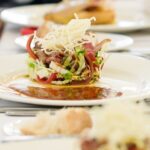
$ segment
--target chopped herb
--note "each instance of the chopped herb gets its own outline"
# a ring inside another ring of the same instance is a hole
[[[81,47],[77,47],[75,48],[77,55],[84,54],[85,54],[85,50],[80,48]]]
[[[66,79],[64,80],[70,80],[72,78],[72,74],[69,72],[65,74],[62,76]]]
[[[29,63],[29,65],[28,63],[29,67],[34,69],[35,68],[35,64],[33,63]]]
[[[78,55],[83,54],[85,54],[85,51],[84,50],[80,50],[78,53]]]

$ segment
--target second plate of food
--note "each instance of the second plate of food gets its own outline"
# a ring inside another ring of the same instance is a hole
[[[51,20],[50,18],[54,18],[54,17],[50,17],[51,15],[47,17],[49,21],[52,21],[59,24],[65,21],[64,18],[66,19],[68,14],[69,15],[72,13],[76,13],[82,18],[89,18],[94,16],[98,19],[97,17],[99,17],[101,23],[92,26],[90,30],[94,30],[104,32],[126,32],[150,28],[150,24],[147,18],[145,17],[139,18],[139,14],[135,11],[134,15],[133,12],[134,11],[130,12],[134,9],[128,10],[129,5],[120,4],[118,5],[117,6],[116,10],[108,10],[108,11],[100,13],[98,12],[96,15],[93,11],[89,16],[89,13],[85,10],[91,10],[92,12],[93,8],[93,6],[86,6],[86,4],[82,6],[81,5],[73,7],[75,9],[69,9],[68,11],[68,5],[61,3],[57,5],[54,4],[38,5],[36,5],[26,6],[14,8],[7,9],[3,11],[1,15],[2,19],[8,22],[9,22],[22,25],[32,27],[38,27],[42,25],[44,23],[45,19],[44,19],[47,14],[51,12],[52,14],[56,11],[57,12],[55,18]],[[79,15],[78,9],[82,9],[79,7],[83,7],[83,11]],[[123,8],[126,7],[125,13],[124,14],[122,8]],[[95,9],[97,10],[97,4],[94,8]],[[116,18],[114,18],[115,12],[116,11]],[[58,11],[62,9],[62,11]],[[67,12],[72,11],[69,13]],[[70,16],[67,17],[70,18]],[[76,1],[75,4],[76,6]],[[66,8],[67,10],[64,9]],[[119,7],[119,12],[118,10]],[[98,15],[101,14],[100,16]],[[114,19],[112,20],[113,17]],[[108,20],[110,19],[111,21]],[[109,21],[107,22],[104,21]],[[114,23],[111,22],[116,22]]]
[[[134,41],[133,40],[133,39],[127,36],[118,34],[104,33],[98,33],[96,34],[98,39],[101,41],[103,39],[111,39],[111,42],[107,48],[107,51],[113,51],[125,49],[132,45]],[[24,35],[26,36],[21,36],[16,38],[15,41],[16,44],[25,49],[26,48],[26,44],[28,39],[30,35]]]

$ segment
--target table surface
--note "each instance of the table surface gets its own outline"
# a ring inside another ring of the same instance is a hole
[[[25,53],[25,50],[24,50],[16,45],[14,42],[14,39],[19,36],[19,31],[21,28],[21,26],[19,26],[11,24],[6,24],[2,37],[0,41],[0,55],[11,55],[16,54]],[[130,51],[130,54],[143,54],[149,56],[150,56],[150,29],[148,30],[142,30],[133,32],[125,33],[124,34],[129,36],[133,38],[134,42],[134,44],[127,49]],[[4,137],[5,135],[3,131],[3,125],[7,123],[16,119],[16,117],[7,117],[3,114],[0,114],[0,139]],[[0,100],[0,107],[9,106],[19,107],[22,106],[22,107],[26,106],[30,106],[32,105],[23,104],[19,103],[9,102],[2,100]]]

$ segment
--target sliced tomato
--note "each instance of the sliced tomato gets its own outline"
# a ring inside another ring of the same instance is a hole
[[[91,73],[92,75],[94,70],[93,63],[88,55],[86,53],[85,58],[90,67]]]
[[[87,50],[86,55],[88,55],[88,57],[89,57],[91,61],[96,61],[96,58],[94,53],[90,51],[88,51]]]
[[[86,50],[86,54],[89,58],[91,61],[95,61],[96,60],[95,53],[94,49],[95,49],[93,45],[91,44],[93,43],[86,43],[85,42],[84,47]]]
[[[29,53],[30,57],[34,58],[32,59],[37,59],[37,57],[33,51],[32,51],[31,47],[31,43],[33,39],[34,35],[31,35],[28,40],[26,46],[27,52]]]
[[[57,73],[53,73],[48,77],[50,78],[44,79],[46,78],[41,79],[38,75],[37,77],[37,81],[43,84],[49,84],[57,78]]]
[[[96,60],[95,52],[93,51],[87,51],[85,55],[87,61],[88,58],[88,64],[89,62],[92,66],[94,70],[95,68],[99,66],[94,63]]]
[[[93,51],[94,49],[94,45],[93,47],[92,43],[85,43],[84,46],[85,49],[88,50]]]
[[[25,27],[21,29],[20,32],[21,35],[26,35],[33,34],[36,29],[37,31],[37,28],[35,27]]]

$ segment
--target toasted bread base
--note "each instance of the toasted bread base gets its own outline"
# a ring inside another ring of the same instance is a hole
[[[78,17],[82,19],[87,18],[95,17],[96,19],[96,21],[92,23],[95,24],[111,24],[115,22],[116,15],[114,11],[115,10],[109,9],[105,10],[101,10],[89,11],[90,12],[86,11],[83,11],[77,12]],[[44,18],[45,18],[46,21],[52,21],[59,24],[67,24],[70,20],[74,18],[74,14],[68,14],[64,13],[66,14],[62,13],[53,14],[49,13],[51,14],[46,14]]]

